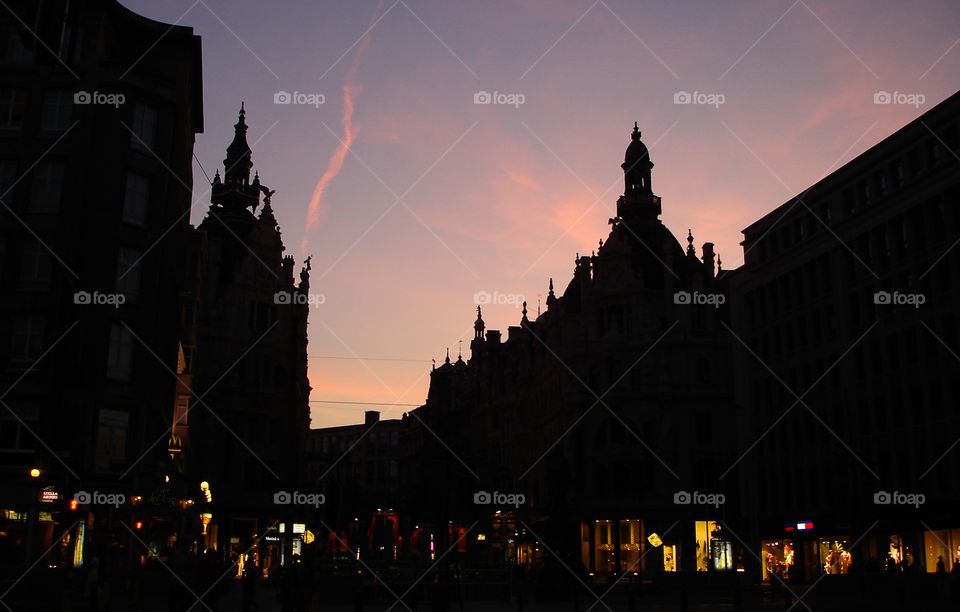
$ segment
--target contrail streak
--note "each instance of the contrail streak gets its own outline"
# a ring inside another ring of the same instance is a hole
[[[325,170],[315,187],[309,204],[306,222],[306,230],[301,246],[301,252],[306,253],[309,233],[318,224],[327,206],[323,203],[323,196],[330,182],[337,176],[341,169],[347,153],[355,139],[357,130],[353,123],[353,116],[355,101],[362,90],[362,84],[355,82],[355,75],[359,67],[361,58],[369,43],[371,37],[373,24],[383,5],[383,0],[380,0],[367,28],[366,34],[358,47],[355,58],[344,79],[343,90],[343,107],[342,122],[344,130],[344,136],[329,159]]]

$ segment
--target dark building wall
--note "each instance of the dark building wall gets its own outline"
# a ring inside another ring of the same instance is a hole
[[[309,422],[309,382],[307,378],[307,319],[309,307],[309,262],[299,271],[299,281],[294,279],[294,259],[284,255],[284,247],[270,201],[271,190],[260,184],[259,176],[250,177],[251,153],[246,141],[245,112],[241,109],[234,140],[227,149],[223,177],[218,172],[211,187],[211,206],[195,233],[196,264],[194,290],[183,298],[196,309],[195,342],[189,375],[193,384],[186,430],[190,440],[183,459],[184,478],[190,483],[208,482],[212,491],[220,525],[229,525],[229,517],[275,518],[287,510],[273,505],[275,492],[298,490],[306,476],[301,455]]]
[[[37,41],[7,9],[0,17],[4,40],[0,86],[5,111],[0,127],[0,286],[5,287],[0,328],[0,357],[4,389],[17,382],[5,400],[23,423],[3,409],[2,462],[14,481],[23,477],[25,465],[39,465],[65,495],[82,487],[132,488],[143,478],[159,478],[166,445],[153,445],[168,429],[174,390],[180,308],[176,295],[183,274],[192,184],[191,164],[194,136],[203,130],[200,41],[190,28],[153,22],[129,11],[114,1],[11,3],[11,10],[41,36]],[[124,294],[123,306],[75,303],[75,293]],[[115,479],[129,470],[122,484]]]
[[[960,424],[955,407],[960,398],[956,375],[958,343],[955,279],[960,268],[958,197],[960,193],[957,152],[960,123],[960,94],[956,94],[744,230],[744,264],[730,280],[734,331],[745,346],[737,343],[738,398],[747,409],[740,426],[741,447],[760,441],[743,463],[745,492],[753,505],[743,509],[757,519],[755,538],[783,536],[785,522],[813,519],[819,536],[844,535],[856,539],[879,519],[875,532],[922,532],[921,517],[933,530],[951,526],[948,508],[957,504],[958,454],[948,452]],[[928,498],[922,513],[873,503],[874,492],[923,492]],[[922,296],[922,305],[883,303],[917,295]],[[854,559],[866,563],[866,556],[885,556],[877,546]]]

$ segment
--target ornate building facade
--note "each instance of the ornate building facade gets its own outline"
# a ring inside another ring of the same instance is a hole
[[[305,476],[300,458],[309,424],[309,382],[307,376],[307,320],[309,304],[309,258],[296,276],[294,258],[284,255],[284,246],[271,201],[274,191],[261,184],[258,173],[251,180],[252,158],[246,135],[245,110],[241,107],[233,139],[227,148],[222,179],[218,170],[211,186],[211,207],[195,231],[192,255],[193,287],[182,294],[184,321],[181,343],[184,357],[172,431],[180,446],[174,457],[187,496],[196,495],[199,514],[211,514],[203,540],[205,546],[242,552],[263,536],[276,519],[298,513],[274,495],[298,490]],[[201,482],[210,493],[211,501],[201,489]]]
[[[404,416],[400,442],[399,554],[432,559],[451,549],[470,562],[498,566],[552,562],[550,549],[572,568],[580,565],[605,580],[610,574],[732,568],[736,561],[733,543],[718,529],[719,521],[735,518],[734,494],[726,494],[729,504],[713,503],[738,482],[735,474],[722,481],[716,466],[734,461],[733,396],[729,337],[723,326],[723,277],[710,242],[697,255],[690,235],[686,249],[660,221],[661,199],[652,191],[652,162],[635,126],[622,166],[626,183],[608,236],[595,253],[576,257],[572,279],[558,292],[551,281],[544,313],[529,319],[525,304],[522,319],[503,336],[498,330],[487,329],[479,306],[469,358],[449,359],[432,371],[427,403]]]

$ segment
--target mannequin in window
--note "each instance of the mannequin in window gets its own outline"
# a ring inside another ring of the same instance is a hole
[[[845,550],[841,546],[839,558],[840,574],[849,574],[849,569],[852,559],[850,552]]]

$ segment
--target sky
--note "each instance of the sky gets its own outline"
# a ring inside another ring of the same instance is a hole
[[[196,139],[195,196],[221,164],[243,100],[254,164],[264,184],[277,191],[272,202],[287,250],[299,261],[312,254],[311,292],[318,295],[308,317],[312,428],[362,422],[364,410],[380,410],[382,418],[396,418],[425,401],[432,359],[456,358],[461,339],[466,360],[479,293],[490,294],[483,313],[488,330],[518,325],[524,298],[532,318],[552,276],[560,292],[572,276],[575,253],[589,253],[607,233],[623,183],[620,164],[636,120],[653,161],[652,189],[663,198],[663,222],[682,241],[691,228],[697,249],[713,241],[726,270],[742,265],[741,230],[955,92],[960,81],[960,4],[953,0],[741,1],[735,3],[608,0],[492,0],[456,3],[439,0],[358,0],[350,2],[257,2],[250,0],[120,0],[123,5],[149,18],[193,27],[202,38],[205,131]],[[195,199],[192,221],[199,224],[210,203]],[[890,92],[890,104],[875,103],[879,92]]]

